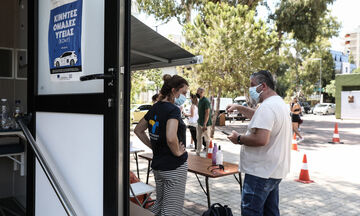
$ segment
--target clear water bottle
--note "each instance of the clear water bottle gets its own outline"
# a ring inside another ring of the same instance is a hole
[[[13,125],[16,129],[20,128],[16,121],[14,120],[18,117],[19,117],[23,116],[21,102],[20,100],[15,100],[15,104],[13,114]]]
[[[15,103],[13,115],[14,118],[21,117],[23,115],[22,111],[21,102],[20,100],[15,100]]]
[[[9,117],[9,108],[7,99],[3,98],[2,100],[1,98],[1,102],[0,106],[1,110],[0,109],[1,113],[0,111],[1,117],[1,128],[4,129],[9,129],[9,123],[8,125]]]

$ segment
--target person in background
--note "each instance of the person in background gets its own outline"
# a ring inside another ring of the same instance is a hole
[[[212,125],[210,109],[210,101],[204,96],[206,91],[202,88],[198,88],[196,95],[199,99],[198,106],[198,111],[199,119],[198,117],[197,136],[197,140],[199,144],[197,145],[196,154],[200,156],[201,146],[201,142],[203,136],[205,138],[206,148],[204,149],[208,149],[210,140],[210,128],[207,127]]]
[[[282,179],[289,173],[290,167],[291,125],[290,110],[281,97],[276,94],[275,89],[275,83],[271,74],[267,71],[262,70],[253,74],[250,78],[251,82],[251,86],[249,92],[251,99],[257,103],[261,102],[261,104],[256,110],[251,108],[236,104],[227,106],[227,111],[230,112],[237,110],[251,120],[248,125],[248,129],[245,135],[241,135],[235,131],[227,137],[232,143],[241,145],[240,160],[240,171],[245,174],[244,183],[241,201],[241,212],[242,216],[261,216],[266,215],[279,216],[279,185]]]
[[[151,210],[156,216],[178,215],[182,215],[184,200],[188,166],[187,162],[188,154],[185,149],[186,143],[186,126],[182,119],[179,107],[185,102],[188,88],[188,82],[180,76],[176,75],[172,76],[168,75],[163,77],[164,83],[160,91],[160,97],[158,102],[154,104],[145,116],[134,129],[135,133],[143,143],[152,149],[153,153],[153,158],[151,166],[154,174],[156,186],[156,201]],[[150,138],[147,136],[146,129],[149,132]]]
[[[196,132],[198,117],[199,119],[198,112],[198,100],[196,96],[197,95],[190,94],[192,104],[191,105],[189,114],[185,114],[185,116],[189,118],[188,121],[188,127],[190,131],[192,139],[195,145],[195,151],[197,148],[197,139]]]
[[[301,111],[301,107],[298,101],[297,97],[293,97],[292,101],[290,105],[291,114],[292,118],[292,127],[293,131],[299,138],[299,142],[303,141],[304,139],[301,135],[299,130],[300,122],[302,121],[300,115]]]

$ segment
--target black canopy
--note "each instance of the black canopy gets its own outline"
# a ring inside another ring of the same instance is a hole
[[[131,18],[131,70],[140,70],[156,68],[175,66],[202,63],[202,56],[195,56],[156,32],[133,16]]]

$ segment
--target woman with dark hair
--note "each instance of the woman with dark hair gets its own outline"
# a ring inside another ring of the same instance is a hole
[[[299,131],[300,122],[302,121],[300,115],[301,111],[301,107],[296,97],[293,97],[292,103],[290,104],[292,120],[292,125],[293,131],[299,138],[299,142],[304,140]]]
[[[156,102],[136,127],[134,131],[141,141],[153,150],[153,158],[151,166],[153,170],[156,184],[156,201],[151,210],[156,215],[182,215],[188,166],[187,161],[188,155],[186,151],[186,126],[182,120],[179,107],[185,102],[188,88],[188,82],[180,76],[176,75],[172,76],[168,75],[163,75],[164,83],[160,91],[160,97],[157,103]],[[148,128],[150,139],[145,132]]]
[[[194,140],[195,148],[194,147],[195,151],[197,148],[197,141],[196,132],[198,117],[199,119],[198,112],[198,100],[196,96],[197,95],[192,94],[190,95],[192,104],[191,105],[189,114],[185,114],[186,117],[188,117],[188,127],[190,131],[193,142]]]

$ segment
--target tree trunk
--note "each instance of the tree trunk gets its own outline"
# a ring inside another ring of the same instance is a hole
[[[214,136],[216,120],[218,115],[219,115],[220,101],[220,100],[222,89],[221,85],[219,88],[218,86],[218,91],[217,95],[216,106],[215,111],[212,117],[212,121],[211,132],[210,137],[213,138]]]
[[[186,24],[191,23],[192,6],[193,5],[190,4],[186,5]]]

